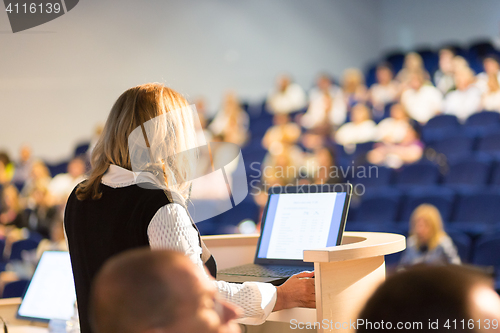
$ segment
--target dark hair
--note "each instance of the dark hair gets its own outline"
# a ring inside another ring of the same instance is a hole
[[[392,64],[388,62],[382,62],[377,65],[377,70],[382,69],[387,69],[391,71],[392,73],[394,72]]]
[[[491,288],[492,280],[481,271],[468,267],[452,265],[446,266],[422,266],[413,267],[405,271],[389,277],[375,292],[370,298],[361,312],[358,318],[373,323],[390,322],[395,326],[398,322],[423,323],[421,329],[428,330],[429,321],[439,321],[439,328],[436,332],[443,331],[450,332],[442,325],[448,320],[460,320],[464,318],[469,319],[473,318],[470,307],[471,289],[479,284],[485,285]],[[357,327],[357,332],[368,332],[374,330],[367,325]]]
[[[7,153],[2,151],[1,153],[0,151],[0,162],[4,162],[3,163],[6,167],[11,161],[9,155]]]
[[[126,251],[108,260],[99,272],[93,282],[90,303],[90,321],[94,331],[98,333],[131,333],[157,327],[163,327],[174,323],[177,315],[176,307],[181,303],[180,296],[173,285],[175,278],[186,278],[181,275],[174,277],[176,270],[172,267],[177,267],[181,261],[187,258],[181,254],[173,251],[152,251],[147,248]]]
[[[487,54],[483,59],[483,61],[487,59],[491,59],[495,61],[496,62],[498,63],[496,64],[500,64],[500,56],[496,54],[492,53],[491,54]]]

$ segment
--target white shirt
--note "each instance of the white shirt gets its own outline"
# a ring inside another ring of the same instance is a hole
[[[325,119],[326,100],[323,92],[318,89],[313,89],[310,93],[310,104],[308,109],[302,118],[302,125],[306,128],[313,128],[323,123]],[[331,108],[327,112],[327,118],[326,120],[335,125],[339,126],[346,121],[347,107],[344,100],[342,91],[338,88],[332,87],[329,93],[332,99]]]
[[[495,111],[500,112],[500,90],[499,90],[495,92],[489,92],[489,91],[483,95],[482,102],[482,107],[486,110],[491,111]]]
[[[400,143],[404,139],[410,126],[408,122],[403,120],[397,120],[393,118],[386,118],[380,122],[377,126],[377,130],[376,141],[385,141],[391,143]]]
[[[443,108],[444,113],[449,114],[456,115],[459,120],[463,122],[471,115],[479,111],[481,102],[481,95],[480,90],[476,87],[471,85],[467,90],[463,91],[459,90],[455,90],[450,92],[446,95],[444,103]]]
[[[442,95],[440,91],[433,86],[427,85],[423,85],[419,90],[409,89],[404,92],[401,97],[401,102],[407,111],[409,116],[415,120],[423,124],[436,115],[442,109]]]
[[[182,252],[206,274],[205,268],[200,256],[202,251],[199,243],[197,231],[193,228],[191,221],[185,208],[177,203],[170,203],[159,209],[150,222],[147,232],[151,249],[156,250],[167,249]],[[240,284],[229,283],[222,281],[214,281],[221,297],[239,306],[244,312],[243,317],[238,320],[238,323],[254,325],[262,324],[273,310],[277,299],[276,287],[269,283],[247,282]],[[108,171],[102,178],[102,184],[115,188],[135,185],[139,174],[111,164]]]
[[[371,120],[367,120],[359,124],[354,124],[353,122],[347,123],[341,126],[338,130],[335,135],[335,139],[338,144],[345,145],[362,143],[375,140],[377,131],[375,122]]]
[[[267,101],[269,109],[273,114],[286,114],[302,109],[306,104],[306,97],[304,91],[297,83],[293,83],[288,85],[285,91],[273,91],[269,96]]]
[[[488,90],[488,82],[489,78],[487,73],[483,72],[480,73],[476,75],[476,81],[475,85],[479,88],[482,93],[487,92]],[[497,75],[497,78],[500,83],[500,70]]]

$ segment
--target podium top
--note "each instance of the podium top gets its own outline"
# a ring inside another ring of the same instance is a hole
[[[406,241],[403,235],[387,233],[369,232],[344,232],[342,245],[314,250],[304,250],[304,262],[333,262],[351,260],[386,255],[401,251],[406,248]]]

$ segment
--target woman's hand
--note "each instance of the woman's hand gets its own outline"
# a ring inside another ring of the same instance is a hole
[[[277,287],[277,300],[273,311],[277,311],[290,308],[297,307],[316,308],[315,297],[315,287],[314,272],[302,272],[291,277],[284,283],[280,286]]]

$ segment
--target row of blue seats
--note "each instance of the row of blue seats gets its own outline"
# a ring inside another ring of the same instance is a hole
[[[437,207],[445,224],[474,236],[480,235],[500,227],[500,190],[481,191],[469,193],[461,193],[445,187],[431,187],[411,190],[403,194],[399,191],[381,188],[363,195],[357,203],[354,199],[349,215],[349,221],[376,223],[380,224],[397,222],[403,225],[408,224],[411,214],[415,208],[424,203],[431,204]]]
[[[402,189],[406,189],[414,187],[442,184],[457,190],[472,190],[488,187],[500,187],[500,161],[496,161],[486,156],[478,155],[472,155],[458,160],[445,167],[433,163],[427,160],[423,160],[416,163],[407,165],[397,170],[385,167],[369,165],[359,166],[351,166],[345,169],[345,175],[347,175],[347,180],[355,184],[362,184],[368,187],[379,187],[390,186]]]

